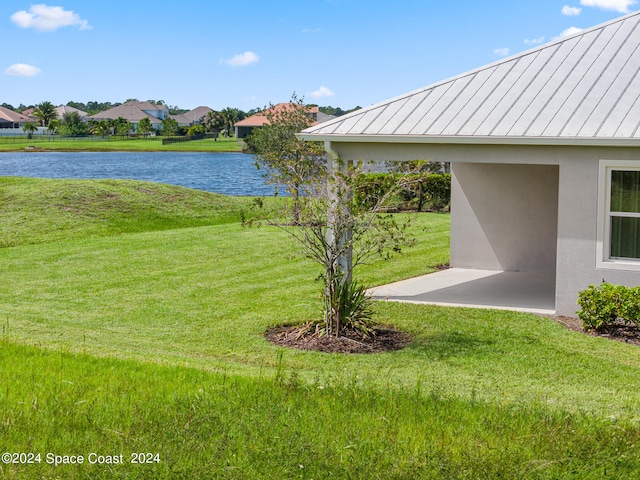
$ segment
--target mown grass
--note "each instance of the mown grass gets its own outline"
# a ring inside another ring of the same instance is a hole
[[[640,349],[566,330],[550,319],[520,313],[386,303],[377,304],[377,319],[411,332],[416,340],[403,351],[372,355],[342,355],[286,350],[267,343],[262,336],[267,327],[280,323],[297,323],[320,315],[318,268],[296,254],[297,248],[282,231],[268,227],[245,229],[235,220],[243,209],[223,198],[198,200],[199,192],[163,186],[162,195],[144,196],[151,185],[125,182],[78,182],[8,179],[1,192],[13,187],[13,194],[1,196],[0,239],[19,217],[34,229],[15,237],[11,247],[0,249],[0,367],[0,450],[54,452],[64,454],[160,452],[162,463],[144,466],[1,466],[0,478],[28,478],[636,478],[640,472],[637,446],[640,421]],[[412,229],[420,242],[400,256],[363,267],[359,276],[368,286],[428,272],[448,258],[448,215],[419,215]],[[46,223],[53,213],[37,206],[53,189],[82,227]],[[109,219],[129,208],[132,228],[123,232]],[[166,211],[167,221],[144,223],[145,210]],[[198,205],[204,204],[193,220],[189,205]],[[118,198],[109,209],[109,189]],[[84,216],[78,212],[78,198],[83,199]]]
[[[2,420],[0,450],[40,453],[40,463],[0,466],[1,478],[148,478],[152,479],[221,478],[245,479],[268,478],[344,478],[553,479],[637,478],[639,472],[639,428],[616,424],[610,420],[550,409],[546,405],[487,402],[444,395],[422,384],[408,389],[384,388],[372,389],[355,381],[329,385],[317,382],[301,383],[292,370],[280,369],[275,376],[253,378],[204,372],[199,369],[159,366],[37,349],[0,342]],[[46,455],[83,455],[83,465],[48,465]],[[89,454],[123,456],[123,465],[89,465]],[[130,465],[131,453],[154,453],[152,464]]]
[[[150,137],[146,139],[103,139],[99,137],[88,139],[63,139],[48,136],[40,137],[36,136],[29,140],[25,136],[8,138],[0,138],[0,151],[23,151],[30,146],[35,146],[50,151],[170,151],[203,152],[240,152],[243,147],[243,141],[232,138],[206,139],[162,145],[162,137]]]
[[[0,247],[52,242],[82,238],[162,230],[239,222],[242,214],[251,200],[246,198],[225,196],[202,191],[150,182],[134,181],[35,179],[15,177],[0,177],[0,206],[2,214],[0,233]]]

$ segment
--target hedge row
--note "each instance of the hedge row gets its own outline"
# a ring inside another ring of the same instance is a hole
[[[388,199],[388,206],[403,210],[415,210],[419,211],[428,210],[444,210],[449,206],[451,195],[451,174],[425,173],[414,174],[394,174],[388,173],[366,174],[359,177],[355,190],[355,198],[356,204],[365,208],[370,208],[376,205],[387,195]]]

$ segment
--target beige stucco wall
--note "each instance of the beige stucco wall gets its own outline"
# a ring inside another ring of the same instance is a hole
[[[598,192],[598,169],[600,160],[640,160],[640,147],[596,147],[513,145],[486,145],[332,142],[329,147],[345,160],[400,160],[427,159],[433,161],[451,162],[454,175],[452,199],[452,263],[470,268],[511,269],[534,269],[537,263],[546,270],[550,269],[553,249],[551,240],[553,217],[557,214],[555,257],[556,283],[556,314],[575,317],[577,293],[592,283],[599,284],[603,279],[609,282],[630,285],[640,285],[640,271],[596,268],[596,255]],[[527,235],[534,235],[544,246],[545,254],[532,240],[527,241]],[[496,216],[487,219],[487,213],[495,208]],[[533,211],[533,205],[541,201],[539,210]],[[552,187],[555,181],[558,186],[555,196]],[[543,232],[536,232],[534,225],[539,225]],[[533,217],[522,215],[529,210]],[[557,198],[557,209],[552,207]]]

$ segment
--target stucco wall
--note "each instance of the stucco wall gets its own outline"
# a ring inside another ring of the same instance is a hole
[[[488,269],[513,268],[517,252],[522,255],[522,265],[531,265],[539,252],[528,256],[517,247],[504,245],[509,240],[517,244],[536,222],[550,230],[550,217],[538,217],[519,226],[514,218],[529,208],[534,197],[540,198],[544,210],[550,211],[554,199],[550,188],[553,169],[529,170],[530,176],[525,180],[527,170],[523,165],[556,166],[557,178],[556,309],[558,315],[575,316],[577,293],[592,283],[598,284],[605,280],[609,282],[630,285],[640,285],[640,271],[596,268],[596,256],[598,192],[598,169],[600,160],[640,160],[640,148],[628,147],[596,147],[512,145],[484,145],[385,143],[344,143],[334,142],[329,146],[345,160],[400,160],[427,159],[433,161],[452,162],[454,177],[452,200],[452,262],[461,266],[471,261],[466,255],[472,250]],[[504,185],[492,185],[487,175],[501,173],[511,183],[522,187],[522,200],[517,200],[518,190]],[[487,209],[497,208],[495,219],[483,221],[492,227],[484,233],[477,218],[485,216]],[[479,213],[470,213],[470,197],[479,202]],[[504,195],[504,204],[516,201],[515,205],[498,205],[501,191]],[[536,188],[544,188],[546,200],[535,194]],[[477,175],[478,187],[463,186],[472,180]],[[502,240],[489,240],[496,232],[503,232]],[[521,168],[501,170],[506,164],[513,164]],[[550,238],[548,231],[542,238],[547,246]],[[482,239],[475,245],[465,237]],[[543,264],[548,267],[549,258],[544,256]],[[477,190],[483,190],[487,193],[484,198]],[[506,226],[494,224],[502,219]],[[516,236],[506,233],[510,229]],[[466,195],[461,192],[468,188]]]
[[[596,244],[598,221],[597,214],[599,197],[601,193],[597,191],[599,161],[603,159],[616,160],[640,160],[640,149],[633,150],[629,149],[611,149],[607,151],[583,152],[579,155],[568,155],[562,162],[560,172],[558,233],[556,294],[556,311],[558,315],[575,316],[576,308],[577,292],[585,288],[590,284],[599,284],[604,280],[615,284],[640,285],[640,270],[615,270],[595,267],[598,253]]]
[[[533,165],[482,164],[454,162],[452,166],[452,175],[451,262],[452,267],[509,271],[524,271],[540,273],[555,273],[556,264],[557,215],[558,211],[558,166]]]

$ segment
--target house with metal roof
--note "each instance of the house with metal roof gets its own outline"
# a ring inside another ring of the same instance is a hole
[[[301,135],[308,140],[324,141],[330,155],[346,161],[428,160],[451,163],[452,179],[450,269],[440,277],[444,283],[423,289],[415,282],[412,291],[388,288],[383,295],[390,299],[450,304],[483,305],[482,294],[467,302],[464,293],[484,291],[496,300],[485,305],[575,316],[577,293],[591,284],[608,283],[640,285],[640,12],[636,12],[499,61],[307,129]],[[477,288],[465,291],[464,284]]]

